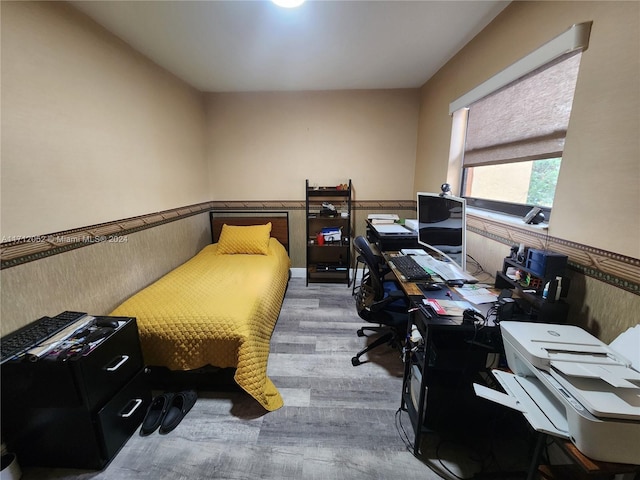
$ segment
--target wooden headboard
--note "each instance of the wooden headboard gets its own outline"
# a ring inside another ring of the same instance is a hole
[[[263,225],[269,222],[272,222],[271,236],[277,239],[285,248],[289,253],[289,241],[288,214],[277,216],[237,216],[232,217],[228,216],[216,216],[215,212],[210,212],[211,227],[212,233],[212,239],[213,243],[217,242],[224,224],[242,226],[259,225]]]

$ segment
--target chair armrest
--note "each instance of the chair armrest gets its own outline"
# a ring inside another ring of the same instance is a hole
[[[406,298],[405,293],[399,290],[397,291],[393,291],[389,292],[387,296],[381,300],[372,304],[369,308],[370,311],[374,313],[384,309],[388,305],[400,299]]]

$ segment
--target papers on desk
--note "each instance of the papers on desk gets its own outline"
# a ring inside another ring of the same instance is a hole
[[[403,248],[405,249],[401,249],[401,253],[405,255],[429,255],[423,249],[413,248]]]
[[[432,307],[435,312],[439,315],[446,316],[455,316],[462,317],[464,310],[469,309],[475,310],[469,302],[465,301],[446,300],[429,298],[423,300],[425,304],[427,304]]]
[[[466,300],[472,303],[477,305],[485,303],[492,303],[497,301],[498,295],[485,288],[474,285],[465,285],[461,287],[456,287],[455,290]]]

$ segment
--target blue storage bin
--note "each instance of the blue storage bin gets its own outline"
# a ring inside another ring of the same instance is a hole
[[[527,253],[527,258],[524,266],[533,273],[533,274],[542,278],[548,278],[558,275],[562,275],[567,264],[568,259],[567,255],[546,251],[533,249],[529,249]]]

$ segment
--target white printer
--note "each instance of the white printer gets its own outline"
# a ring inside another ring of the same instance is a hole
[[[493,373],[507,393],[503,394],[475,384],[478,395],[521,411],[535,430],[571,440],[582,453],[595,460],[640,465],[640,325],[627,330],[608,346],[579,327],[567,325],[502,321],[500,325],[508,365],[516,376],[499,370]]]

